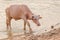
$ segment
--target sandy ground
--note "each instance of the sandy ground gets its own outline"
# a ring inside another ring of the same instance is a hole
[[[32,21],[29,21],[31,25],[31,29],[32,27],[34,34],[33,32],[34,36],[32,34],[31,36],[27,36],[27,38],[33,36],[34,37],[36,37],[36,35],[39,34],[39,35],[49,31],[52,30],[51,27],[53,24],[54,28],[60,28],[60,0],[32,0],[34,1],[30,0],[0,0],[0,39],[7,38],[6,25],[6,20],[5,11],[6,7],[7,7],[14,4],[24,4],[28,6],[32,12],[36,15],[41,15],[43,18],[40,20],[39,20],[41,24],[41,26],[39,26],[39,27],[35,25]],[[23,32],[23,28],[24,24],[23,26],[23,20],[17,20],[19,21],[12,20],[12,21],[11,25],[12,23],[11,27],[12,25],[12,30],[14,34],[23,34],[24,30]],[[51,37],[47,35],[49,39],[50,38],[51,38],[54,40],[54,38],[52,35]],[[39,39],[40,38],[45,38],[45,36],[40,36],[42,37],[37,37]],[[27,33],[28,31],[28,25],[27,27]],[[59,34],[58,32],[57,37]],[[19,36],[18,40],[20,37],[21,36]],[[23,36],[21,37],[22,38],[23,38]],[[46,32],[46,30],[47,30],[47,31]],[[15,37],[14,36],[14,38],[15,38]],[[31,38],[29,38],[29,39],[30,39]],[[24,39],[22,39],[22,40],[23,40]],[[53,37],[53,38],[52,38],[52,37]]]
[[[57,29],[52,28],[54,29],[50,31],[42,34],[36,35],[32,34],[20,35],[13,36],[13,39],[11,40],[60,40],[60,28],[55,28]],[[7,39],[0,39],[3,40],[9,40]],[[46,29],[45,31],[47,31]]]

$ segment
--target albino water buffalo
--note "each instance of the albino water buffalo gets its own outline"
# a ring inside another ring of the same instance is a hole
[[[6,8],[6,18],[7,30],[11,30],[11,19],[20,20],[18,19],[23,19],[24,21],[24,33],[26,30],[26,23],[29,27],[30,32],[32,32],[32,30],[28,21],[26,20],[31,20],[36,24],[38,25],[36,26],[40,26],[39,19],[43,17],[40,17],[40,15],[34,15],[29,8],[25,5],[11,5],[10,7]]]

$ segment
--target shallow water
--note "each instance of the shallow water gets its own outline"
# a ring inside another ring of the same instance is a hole
[[[57,26],[54,24],[60,23],[60,4],[60,0],[32,0],[34,1],[30,0],[24,0],[26,1],[22,0],[0,0],[0,32],[1,30],[0,35],[0,39],[3,38],[5,38],[7,35],[6,28],[6,24],[4,23],[6,23],[5,19],[6,19],[5,15],[5,11],[6,7],[7,7],[14,4],[24,4],[28,6],[33,13],[37,15],[41,15],[43,18],[40,20],[39,20],[41,24],[41,26],[39,26],[39,27],[35,25],[32,21],[29,21],[31,25],[31,27],[36,35],[38,32],[40,34],[44,32],[46,31],[44,30],[49,30],[47,31],[51,30],[51,25],[55,26],[55,28],[56,28],[60,27],[59,25],[60,25],[60,24],[58,25]],[[23,33],[23,20],[17,20],[19,21],[12,20],[12,24],[13,32],[16,33]],[[28,31],[28,27],[27,25],[27,29]],[[5,31],[5,32],[4,33],[4,31]]]

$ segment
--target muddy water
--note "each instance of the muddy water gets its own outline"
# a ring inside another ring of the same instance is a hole
[[[39,20],[41,24],[41,26],[38,27],[38,26],[36,26],[32,21],[29,21],[31,25],[31,28],[32,28],[35,34],[39,33],[38,34],[41,34],[41,33],[45,32],[44,30],[48,30],[48,31],[51,30],[51,25],[54,25],[55,26],[55,28],[57,28],[60,27],[60,26],[59,26],[60,24],[56,26],[55,24],[60,23],[60,0],[34,0],[32,1],[32,0],[25,0],[25,1],[24,0],[0,0],[0,39],[3,38],[7,37],[7,32],[6,32],[6,24],[5,23],[6,23],[6,20],[5,20],[6,19],[6,16],[5,16],[5,9],[6,9],[6,7],[10,6],[10,5],[13,5],[13,4],[24,4],[27,5],[33,13],[37,15],[40,15],[43,17],[41,20]],[[12,29],[14,33],[21,33],[21,34],[23,33],[23,20],[18,20],[18,21],[15,21],[13,18],[11,25],[12,24]],[[27,31],[28,31],[28,26],[27,26]],[[57,27],[58,26],[58,27]]]

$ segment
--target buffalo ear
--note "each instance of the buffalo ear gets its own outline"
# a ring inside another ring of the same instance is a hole
[[[38,16],[40,20],[42,18],[39,14]]]
[[[39,18],[42,19],[42,17]]]

